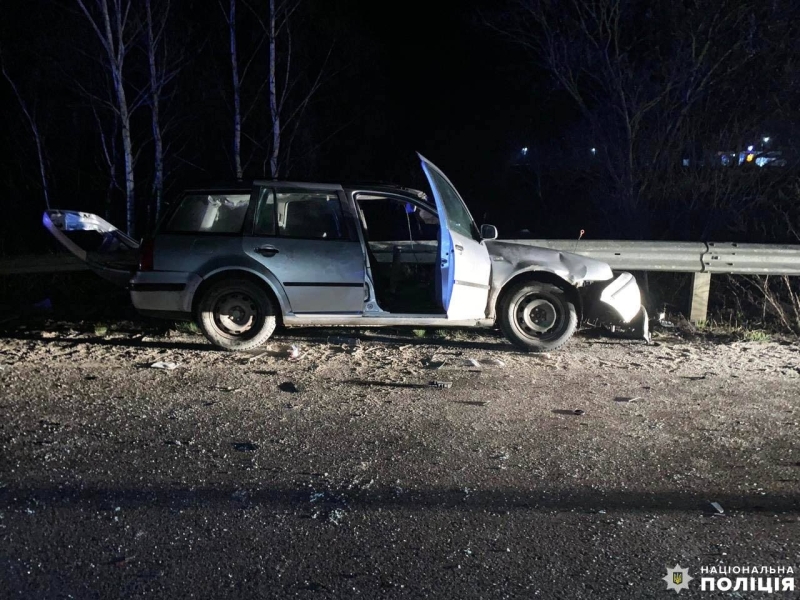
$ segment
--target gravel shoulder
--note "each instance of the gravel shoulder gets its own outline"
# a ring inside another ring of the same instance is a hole
[[[727,564],[800,565],[800,345],[788,342],[690,342],[662,335],[655,344],[580,336],[559,352],[543,356],[519,353],[497,336],[458,332],[440,341],[383,331],[302,331],[281,334],[261,351],[244,355],[215,352],[201,337],[174,333],[164,336],[118,331],[101,337],[64,327],[56,331],[23,331],[0,340],[0,591],[8,598],[255,597],[664,598],[665,565],[706,566]],[[177,363],[174,371],[151,368],[156,361]],[[714,517],[709,501],[720,502],[726,513]],[[298,360],[287,358],[290,345],[301,348]],[[450,388],[430,388],[430,381],[450,382]]]

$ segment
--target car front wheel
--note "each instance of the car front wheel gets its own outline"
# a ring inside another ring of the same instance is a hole
[[[214,283],[204,292],[199,301],[197,311],[197,320],[200,328],[211,343],[225,350],[232,351],[252,349],[264,343],[274,332],[276,325],[275,307],[266,291],[256,283],[246,279],[228,279]]]
[[[501,329],[506,337],[513,343],[523,349],[536,352],[554,351],[564,345],[574,333],[577,327],[577,309],[564,290],[552,284],[528,281],[516,284],[503,295],[499,304],[497,317]]]

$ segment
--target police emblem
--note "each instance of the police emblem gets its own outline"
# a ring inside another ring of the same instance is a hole
[[[689,589],[689,583],[693,578],[688,573],[688,569],[680,567],[681,566],[676,564],[674,568],[667,568],[667,575],[662,578],[667,584],[667,588],[673,590],[677,593],[685,589]]]

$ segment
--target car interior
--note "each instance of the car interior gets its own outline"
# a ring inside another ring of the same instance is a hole
[[[277,193],[277,215],[279,235],[283,236],[310,239],[342,239],[346,237],[341,220],[338,196],[324,193]]]
[[[241,229],[244,221],[250,198],[250,194],[198,194],[187,196],[183,198],[166,226],[166,233],[189,233],[198,232],[221,233],[238,233]]]
[[[437,268],[439,221],[435,214],[413,203],[397,198],[370,193],[355,195],[367,247],[377,301],[382,309],[393,313],[440,314],[444,313],[439,296],[439,272]]]

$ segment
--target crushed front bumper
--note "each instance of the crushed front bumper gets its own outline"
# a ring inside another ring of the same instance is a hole
[[[631,273],[623,272],[600,292],[599,301],[612,308],[621,318],[623,322],[628,323],[640,312],[642,306],[640,290],[634,277]]]
[[[647,312],[642,303],[641,292],[633,275],[624,271],[610,282],[595,282],[582,289],[582,295],[584,319],[593,320],[599,320],[612,326],[622,325],[624,330],[629,328],[636,337],[649,339],[649,325]]]

